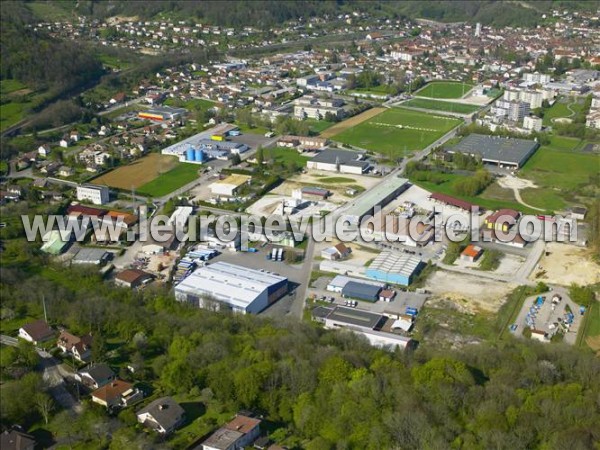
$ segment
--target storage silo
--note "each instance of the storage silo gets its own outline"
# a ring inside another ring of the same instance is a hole
[[[205,160],[205,155],[202,149],[196,149],[195,152],[195,161],[200,162],[204,162]]]
[[[189,161],[195,161],[195,152],[193,147],[190,147],[186,152],[186,160]]]

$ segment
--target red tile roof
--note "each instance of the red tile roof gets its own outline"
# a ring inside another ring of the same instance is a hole
[[[445,194],[439,193],[434,193],[429,197],[433,200],[448,204],[448,205],[456,207],[468,211],[472,211],[470,210],[478,205],[470,203],[470,202],[455,198]]]

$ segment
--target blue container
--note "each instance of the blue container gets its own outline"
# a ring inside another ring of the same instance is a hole
[[[191,146],[186,152],[186,160],[189,161],[195,161],[195,152],[193,148]]]
[[[205,158],[204,152],[200,149],[196,149],[195,152],[195,161],[200,162],[204,162]]]

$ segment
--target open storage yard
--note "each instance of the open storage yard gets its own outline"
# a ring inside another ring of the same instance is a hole
[[[129,164],[115,169],[93,180],[94,184],[102,185],[125,190],[135,189],[142,195],[160,196],[165,195],[197,178],[198,165],[181,163],[174,157],[153,153]]]
[[[462,122],[461,120],[447,117],[424,113],[403,108],[392,108],[360,124],[335,135],[332,139],[353,146],[377,152],[390,157],[403,156],[405,151],[410,152],[421,150],[434,142]]]
[[[472,85],[468,83],[455,82],[449,81],[436,81],[429,83],[420,90],[415,93],[416,96],[421,97],[448,99],[457,99],[463,97],[472,89]]]
[[[546,244],[546,251],[549,256],[544,255],[539,262],[538,268],[533,272],[531,278],[537,281],[542,281],[567,286],[573,283],[584,285],[592,284],[600,282],[600,266],[592,261],[590,257],[590,250],[588,249],[567,244],[554,242]]]

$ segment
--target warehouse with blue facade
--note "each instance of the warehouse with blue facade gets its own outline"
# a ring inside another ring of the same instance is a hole
[[[370,265],[366,270],[365,274],[368,278],[379,281],[392,284],[407,286],[411,284],[415,276],[422,270],[425,265],[418,257],[405,254],[386,252],[381,252],[378,256]]]

